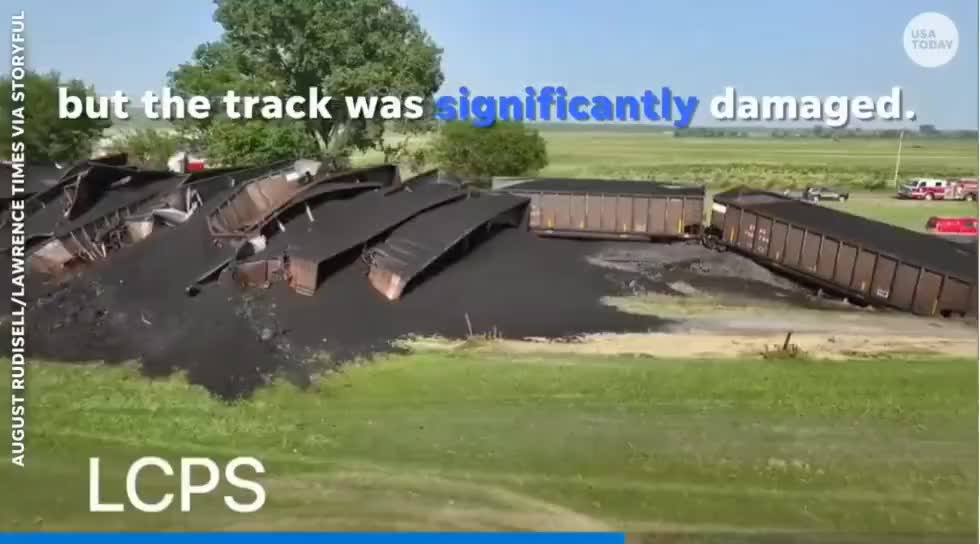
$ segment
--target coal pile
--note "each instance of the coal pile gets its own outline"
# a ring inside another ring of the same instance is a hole
[[[209,229],[209,214],[235,191],[230,188],[215,193],[186,222],[155,230],[146,238],[93,261],[63,277],[51,278],[28,272],[31,301],[27,331],[33,358],[69,361],[140,361],[147,375],[165,375],[178,370],[186,371],[190,380],[227,399],[247,395],[278,373],[302,384],[324,364],[334,364],[391,350],[393,340],[411,335],[439,335],[458,339],[473,334],[493,334],[508,338],[576,336],[584,333],[657,330],[668,324],[662,320],[625,314],[600,303],[603,296],[629,293],[630,273],[593,266],[586,258],[600,246],[585,241],[540,239],[522,226],[501,228],[475,239],[427,274],[397,301],[389,301],[368,282],[369,264],[361,257],[400,225],[430,211],[424,206],[393,221],[372,221],[374,231],[357,234],[364,244],[338,254],[332,248],[349,233],[326,218],[351,206],[341,194],[318,202],[290,201],[298,213],[275,209],[280,220],[270,222],[259,235],[247,240],[215,240]],[[188,287],[219,264],[259,258],[281,263],[283,277],[269,278],[268,288],[243,288],[234,280],[233,265],[188,297]],[[313,248],[332,261],[318,275],[312,296],[299,295],[291,286],[290,255],[291,247]],[[390,195],[413,190],[410,179],[401,188],[379,188],[353,198],[376,198],[382,214]],[[311,183],[331,183],[332,176],[319,174]],[[99,199],[120,197],[110,187]],[[453,206],[462,201],[449,199],[435,206]],[[309,224],[330,225],[334,229],[309,229]],[[157,186],[170,190],[170,181]],[[323,240],[309,239],[313,231]]]

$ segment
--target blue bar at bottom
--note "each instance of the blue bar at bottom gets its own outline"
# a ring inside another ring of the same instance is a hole
[[[71,533],[0,533],[0,542],[7,544],[52,544],[56,542],[104,544],[237,544],[295,543],[300,544],[526,544],[625,544],[625,535],[621,533]]]

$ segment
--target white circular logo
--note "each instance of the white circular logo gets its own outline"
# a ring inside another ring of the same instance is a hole
[[[956,54],[959,44],[959,38],[958,31],[953,21],[945,15],[935,12],[926,12],[913,17],[906,26],[903,38],[904,47],[907,54],[912,61],[921,66],[929,68],[934,68],[947,64]]]

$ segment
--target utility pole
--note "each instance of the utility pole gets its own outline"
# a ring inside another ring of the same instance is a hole
[[[905,130],[901,130],[900,134],[894,174],[893,179],[893,184],[896,190],[900,189],[899,188],[898,183],[898,178],[900,166],[901,156],[903,144],[904,134]]]

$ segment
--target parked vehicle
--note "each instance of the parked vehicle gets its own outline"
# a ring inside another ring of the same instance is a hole
[[[956,180],[950,180],[930,178],[917,178],[904,185],[898,192],[899,198],[905,198],[923,200],[962,200],[975,201],[978,193],[978,181],[973,178],[963,178]]]
[[[950,192],[944,197],[948,199],[959,200],[976,201],[978,193],[978,180],[975,178],[960,178],[960,179],[949,182]]]
[[[935,217],[929,218],[926,224],[926,231],[930,233],[946,237],[953,237],[978,238],[978,218],[957,218]]]
[[[842,202],[845,201],[849,198],[849,193],[825,187],[807,187],[803,192],[802,199],[810,201],[834,200]]]
[[[167,162],[168,168],[172,171],[178,173],[187,173],[204,171],[208,168],[208,164],[205,158],[184,151],[180,151],[173,155]]]

